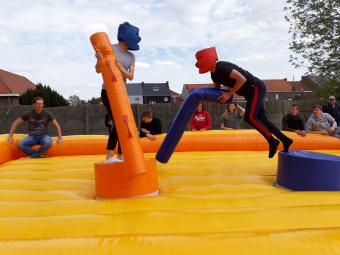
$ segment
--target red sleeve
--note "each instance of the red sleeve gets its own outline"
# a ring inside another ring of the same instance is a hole
[[[206,114],[206,129],[209,130],[211,129],[211,119],[210,114],[207,110],[205,116]]]
[[[195,114],[193,114],[190,120],[189,124],[189,128],[191,131],[194,127],[195,129],[194,124],[194,120]]]

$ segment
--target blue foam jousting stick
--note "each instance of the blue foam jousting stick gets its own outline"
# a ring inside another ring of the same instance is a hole
[[[221,89],[215,88],[200,88],[196,89],[189,93],[184,102],[177,113],[173,122],[163,142],[156,155],[156,160],[162,163],[166,163],[170,158],[177,145],[181,138],[192,116],[195,111],[197,106],[200,101],[205,101],[218,102],[217,99],[226,91]],[[227,103],[231,102],[232,98],[230,98]]]

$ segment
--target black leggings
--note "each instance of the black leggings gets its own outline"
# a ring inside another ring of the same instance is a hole
[[[252,90],[252,94],[246,98],[247,102],[245,111],[244,120],[253,127],[264,136],[267,141],[273,140],[272,134],[274,134],[279,140],[284,141],[288,139],[273,123],[268,120],[263,104],[264,97],[266,93],[266,88],[264,84],[260,81],[255,85],[253,85]]]
[[[106,108],[109,115],[113,122],[113,126],[110,131],[106,149],[109,150],[114,150],[118,141],[118,154],[122,154],[122,152],[120,144],[118,138],[118,136],[113,116],[109,102],[109,101],[106,90],[104,89],[102,89],[101,94],[101,98],[103,103]]]

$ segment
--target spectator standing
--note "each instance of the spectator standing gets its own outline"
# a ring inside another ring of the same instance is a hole
[[[332,95],[330,96],[329,97],[326,105],[324,105],[322,111],[329,114],[334,118],[337,123],[338,126],[336,131],[334,131],[338,134],[340,134],[340,107],[336,102],[336,97]]]

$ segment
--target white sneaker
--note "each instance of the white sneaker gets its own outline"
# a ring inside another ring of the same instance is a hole
[[[109,157],[111,158],[107,159],[103,162],[104,164],[111,163],[120,163],[124,161],[119,159],[118,159],[114,157]]]
[[[121,156],[117,156],[117,160],[124,161],[124,159],[123,155],[119,155]]]

